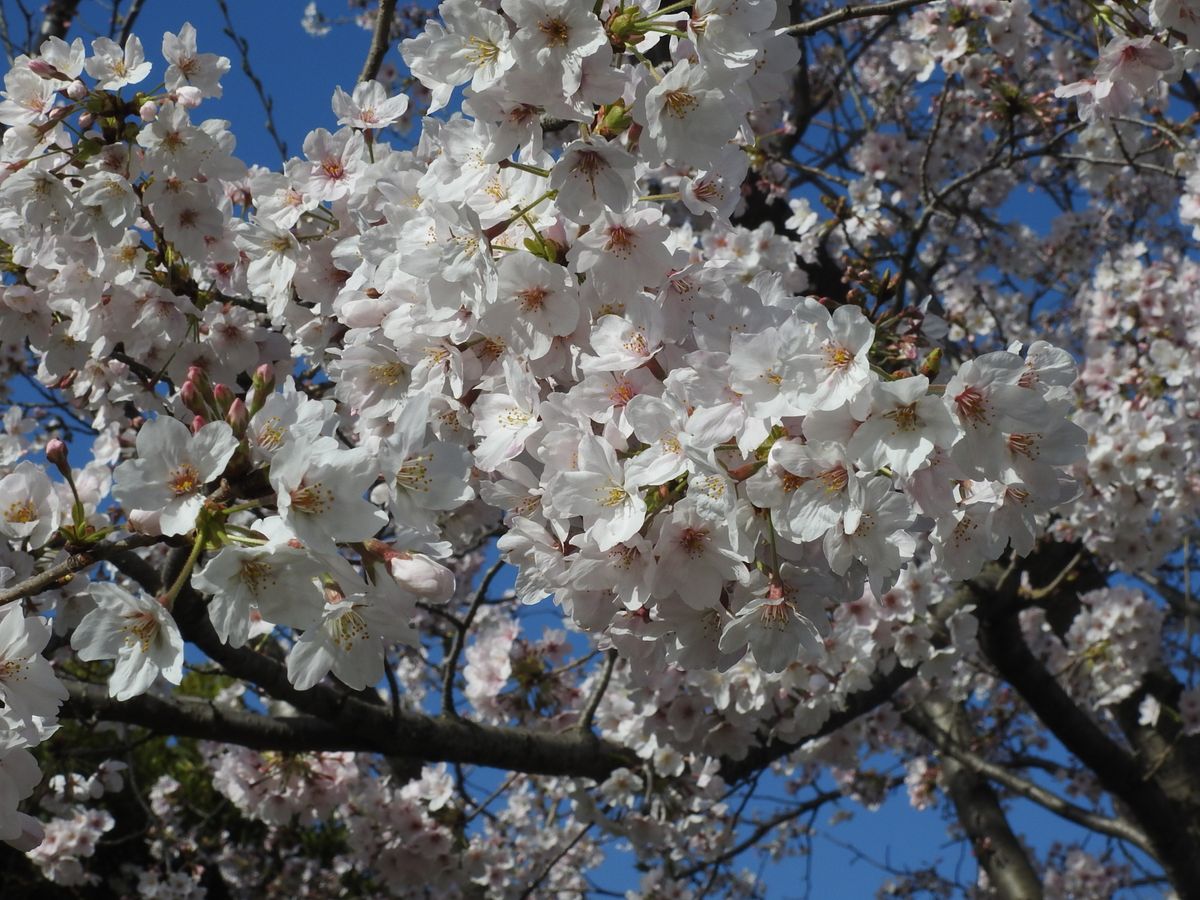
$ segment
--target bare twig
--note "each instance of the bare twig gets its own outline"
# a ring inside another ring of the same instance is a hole
[[[607,652],[599,680],[581,715],[577,727],[581,730],[590,731],[594,722],[597,710],[610,682],[617,658],[616,648],[610,648]]]
[[[130,5],[122,20],[122,24],[120,42],[123,46],[131,35],[135,26],[137,19],[141,12],[144,6],[145,0],[131,0]]]
[[[791,25],[783,30],[787,33],[800,36],[807,36],[847,21],[862,18],[889,16],[933,1],[931,0],[894,0],[890,2],[863,6],[848,6],[811,20]]]
[[[499,559],[484,576],[472,597],[469,609],[460,626],[456,631],[451,648],[446,657],[443,681],[442,715],[458,717],[453,695],[455,678],[458,661],[466,642],[467,634],[493,580],[506,563]]]
[[[250,61],[248,40],[237,31],[232,21],[226,0],[216,0],[226,24],[224,31],[237,48],[241,57],[242,70],[254,87],[266,114],[264,126],[268,134],[273,140],[282,160],[286,162],[288,157],[286,144],[279,135],[273,118],[273,100],[267,93],[261,80],[256,74]]]
[[[580,831],[549,863],[543,870],[526,888],[521,895],[522,900],[529,898],[544,880],[548,877],[555,866],[574,849],[592,827],[592,822],[583,827]]]

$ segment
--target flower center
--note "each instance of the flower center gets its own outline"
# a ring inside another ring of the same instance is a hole
[[[517,296],[520,301],[521,310],[526,313],[539,311],[543,308],[545,299],[550,293],[548,289],[542,286],[534,286],[518,292]]]
[[[344,652],[350,652],[353,648],[355,643],[369,638],[369,630],[366,622],[356,609],[352,608],[340,615],[330,623],[329,632],[334,643]]]
[[[960,418],[973,423],[986,423],[988,419],[986,399],[979,388],[972,386],[966,388],[956,396],[954,400],[956,409]]]
[[[273,568],[271,564],[258,560],[244,560],[241,565],[239,575],[240,579],[249,589],[256,596],[260,594],[265,586],[274,583]]]
[[[195,493],[203,483],[195,466],[190,463],[184,463],[172,471],[167,483],[176,497]]]
[[[399,384],[407,373],[407,368],[400,362],[391,362],[393,363],[372,365],[368,368],[372,378],[376,381],[389,387],[393,387]]]
[[[786,602],[766,604],[760,607],[760,623],[762,627],[781,631],[785,630],[790,620],[790,611]]]
[[[537,28],[545,37],[547,45],[551,47],[567,46],[570,35],[570,29],[566,22],[560,18],[552,18],[540,21]]]
[[[126,633],[125,641],[126,645],[138,644],[142,653],[146,653],[156,637],[159,627],[158,621],[151,612],[144,611],[125,614],[126,623],[120,630]]]
[[[319,515],[323,513],[333,504],[333,493],[320,483],[310,485],[303,485],[290,493],[291,502],[293,507],[300,512],[309,515]]]
[[[8,522],[19,523],[27,523],[37,521],[38,515],[36,507],[31,500],[26,499],[12,503],[5,511],[5,517]]]
[[[884,414],[886,418],[892,419],[899,430],[907,432],[916,430],[921,423],[916,410],[916,403],[899,406]]]
[[[704,554],[709,534],[708,529],[699,529],[688,527],[681,531],[678,540],[679,545],[684,549],[688,556],[694,559]]]
[[[691,111],[698,105],[698,101],[694,95],[680,89],[676,89],[666,92],[664,96],[665,104],[665,109],[670,116],[679,119],[686,118]]]
[[[431,483],[426,463],[433,459],[431,454],[410,457],[402,463],[395,476],[395,484],[398,490],[414,490],[427,491]]]

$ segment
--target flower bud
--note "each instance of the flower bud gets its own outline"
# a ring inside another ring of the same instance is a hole
[[[389,570],[399,585],[417,596],[433,601],[444,602],[450,599],[455,589],[455,577],[452,571],[425,555],[416,553],[396,553],[388,559]]]
[[[216,410],[222,417],[227,414],[236,396],[226,384],[216,384],[213,389],[213,397]]]
[[[194,434],[198,433],[209,421],[202,415],[195,415],[191,424],[191,429]]]
[[[186,381],[182,386],[180,392],[180,397],[181,401],[187,410],[195,414],[203,414],[208,410],[201,398],[194,382]]]
[[[251,415],[257,414],[275,388],[274,368],[268,364],[262,364],[255,371],[252,377],[252,389],[250,394],[249,411]]]
[[[939,372],[942,354],[941,348],[934,348],[925,358],[922,362],[918,370],[919,374],[923,375],[931,379],[936,378]]]
[[[66,80],[66,76],[54,66],[48,62],[42,59],[32,59],[27,64],[27,69],[43,79],[56,80]]]
[[[146,101],[139,109],[139,116],[143,121],[148,123],[153,121],[156,117],[158,113],[158,104],[152,101]]]
[[[55,438],[46,443],[45,453],[47,460],[52,464],[69,480],[71,476],[71,471],[68,459],[68,449],[65,443],[61,439]]]
[[[185,109],[193,109],[199,106],[202,100],[202,93],[199,88],[189,85],[179,87],[174,93],[178,104]]]
[[[234,399],[230,405],[225,417],[226,422],[231,426],[236,436],[240,437],[244,435],[249,422],[249,414],[246,406],[241,397]]]
[[[89,93],[87,86],[81,81],[77,79],[68,85],[65,92],[68,98],[75,101],[83,100]]]
[[[187,371],[186,381],[194,383],[202,398],[207,402],[211,402],[212,392],[213,389],[212,384],[205,370],[198,366],[192,364]]]

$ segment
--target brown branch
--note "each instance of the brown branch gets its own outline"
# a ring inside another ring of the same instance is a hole
[[[992,762],[968,749],[956,740],[949,730],[938,724],[924,707],[902,712],[903,721],[928,740],[942,755],[949,756],[981,775],[1062,818],[1092,831],[1128,841],[1148,853],[1153,854],[1152,846],[1143,832],[1127,820],[1104,816],[1072,803],[1002,765]]]
[[[506,563],[499,559],[483,577],[478,587],[472,596],[468,612],[457,629],[451,647],[444,664],[442,700],[442,714],[446,716],[458,717],[453,694],[458,661],[464,648],[469,630],[493,580]]]
[[[826,804],[843,798],[844,794],[839,791],[827,791],[807,800],[756,825],[750,834],[737,844],[712,858],[698,863],[677,873],[675,877],[679,880],[685,880],[712,866],[718,866],[738,856],[755,845],[773,830],[805,814],[814,812]],[[889,789],[902,781],[898,779],[889,784]]]
[[[238,49],[241,58],[242,70],[253,86],[264,109],[266,116],[264,126],[268,134],[272,139],[280,155],[281,160],[286,161],[288,157],[286,144],[279,135],[274,121],[273,108],[273,101],[251,65],[248,40],[239,33],[233,24],[226,0],[216,0],[225,22],[224,32]]]
[[[75,18],[79,4],[79,0],[52,0],[46,6],[46,10],[39,31],[39,45],[52,37],[65,38]],[[30,53],[35,52],[38,48],[30,47]]]
[[[785,33],[800,36],[808,36],[828,28],[854,19],[889,16],[933,1],[931,0],[891,0],[891,2],[861,6],[848,6],[811,20],[791,25],[784,29]]]
[[[112,558],[122,558],[127,551],[161,542],[161,536],[136,535],[126,539],[107,543],[100,543],[83,551],[72,554],[65,559],[50,567],[0,591],[0,605],[35,595],[58,586],[65,579],[101,561]]]
[[[391,31],[396,5],[396,0],[380,0],[371,41],[366,59],[356,81],[361,82],[374,79],[378,74],[389,45]]]
[[[590,732],[599,706],[610,682],[617,659],[617,653],[615,648],[610,648],[607,652],[598,682],[582,713],[577,726],[580,730]]]

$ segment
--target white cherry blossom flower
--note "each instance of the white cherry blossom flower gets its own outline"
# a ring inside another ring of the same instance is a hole
[[[141,594],[133,595],[112,583],[96,582],[88,588],[97,605],[83,619],[72,635],[71,645],[83,661],[115,659],[117,663],[109,679],[109,695],[118,700],[126,700],[146,692],[161,674],[171,684],[179,684],[183,676],[184,649],[182,636],[170,612],[156,600]]]
[[[198,89],[203,97],[221,98],[222,94],[220,80],[230,69],[230,59],[216,54],[197,52],[196,31],[191,22],[185,22],[177,34],[168,32],[164,34],[162,45],[162,56],[170,63],[164,75],[164,82],[168,90],[174,91],[186,85]]]
[[[145,58],[141,41],[135,36],[130,36],[127,40],[124,48],[107,37],[97,38],[92,44],[93,56],[87,59],[84,64],[87,73],[97,80],[97,87],[101,89],[116,90],[122,87],[141,82],[150,73],[152,66]]]
[[[50,630],[45,619],[35,616],[25,616],[20,603],[12,603],[0,611],[0,696],[5,706],[5,714],[25,721],[35,716],[50,722],[56,720],[59,707],[68,696],[66,688],[55,676],[49,662],[41,654],[50,638]]]
[[[381,590],[344,595],[329,591],[320,622],[305,630],[287,656],[287,677],[298,690],[308,690],[331,671],[340,680],[353,689],[362,690],[380,682],[384,675],[384,640],[400,641],[416,647],[417,638],[408,621],[416,608],[403,602],[399,596],[387,594]]]
[[[21,461],[11,473],[0,479],[0,534],[18,541],[27,541],[31,549],[43,546],[58,528],[60,516],[59,502],[49,478],[41,468],[28,461]]]
[[[190,531],[204,502],[204,487],[222,474],[239,445],[229,425],[223,422],[209,422],[193,435],[184,424],[168,416],[160,416],[144,425],[137,435],[136,444],[138,458],[122,463],[114,472],[113,496],[128,509],[159,510],[162,532],[167,535],[182,534]]]
[[[335,553],[335,542],[361,541],[373,537],[388,521],[387,516],[363,496],[376,477],[375,466],[366,448],[338,449],[325,445],[309,446],[291,443],[277,453],[270,469],[270,483],[277,493],[277,506],[281,518],[303,543],[319,552]]]

